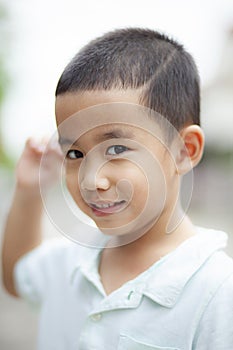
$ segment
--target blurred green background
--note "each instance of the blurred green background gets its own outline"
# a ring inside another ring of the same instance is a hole
[[[1,40],[0,51],[0,165],[8,168],[13,166],[13,162],[7,154],[6,149],[5,151],[2,139],[3,140],[2,133],[3,135],[2,124],[2,108],[1,108],[4,101],[9,84],[9,78],[6,66],[7,56],[7,43],[6,36],[7,38],[6,30],[8,18],[8,14],[6,9],[4,5],[0,3],[0,36]]]

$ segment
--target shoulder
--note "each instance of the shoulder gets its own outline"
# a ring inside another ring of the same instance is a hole
[[[195,238],[196,238],[194,246],[191,248],[196,249],[196,256],[197,260],[202,261],[198,270],[198,276],[202,276],[205,280],[205,284],[211,283],[220,284],[233,273],[233,260],[224,250],[227,246],[228,236],[225,232],[212,229],[198,227],[198,233]]]
[[[227,304],[227,300],[232,299],[231,304],[233,300],[233,259],[227,255],[224,251],[218,250],[207,256],[205,260],[194,272],[186,286],[186,292],[191,295],[193,301],[197,302],[200,308],[203,312],[209,304],[213,302],[220,304],[220,300],[223,299]]]
[[[82,262],[89,253],[90,248],[87,248],[65,239],[52,239],[44,242],[39,246],[20,258],[18,265],[25,264],[30,264],[30,266],[38,265],[42,268],[49,268],[49,266],[54,266],[58,268],[61,266],[74,265],[72,264],[78,265]]]
[[[210,283],[213,281],[218,284],[222,283],[229,277],[233,274],[233,259],[224,252],[224,251],[220,250],[215,252],[208,258],[203,266],[203,273],[205,280],[206,278],[206,283]]]
[[[89,252],[90,248],[86,248],[71,241],[63,239],[52,239],[44,242],[39,246],[23,256],[19,259],[15,266],[14,272],[16,277],[20,280],[32,280],[36,281],[36,279],[41,280],[53,281],[69,274],[77,267],[82,264],[83,261],[88,260]]]
[[[232,299],[233,293],[233,259],[230,257],[224,252],[218,252],[212,258],[210,262],[212,266],[211,270],[210,279],[219,280],[219,285],[216,292],[216,295],[221,294],[227,296],[228,293],[230,295],[229,296],[232,301],[232,306],[233,304],[233,297]]]
[[[194,339],[194,349],[206,349],[206,344],[208,344],[208,348],[217,350],[224,349],[229,350],[233,348],[233,334],[231,325],[233,324],[233,272],[231,267],[227,273],[218,274],[214,289],[210,291],[209,296],[201,312]],[[208,278],[208,275],[205,283],[213,285],[213,281],[215,277],[214,270]],[[232,263],[232,259],[225,256],[221,261],[229,267]],[[222,267],[224,270],[224,265]],[[204,289],[205,285],[203,285]]]
[[[214,303],[221,305],[224,303],[227,304],[230,300],[230,303],[233,307],[233,259],[227,255],[224,251],[218,251],[211,255],[204,265],[200,273],[201,277],[201,286],[202,290],[207,292],[206,294],[207,298],[206,299],[207,303]]]
[[[34,304],[39,303],[45,298],[49,290],[57,290],[63,288],[63,285],[68,285],[74,269],[84,260],[87,260],[87,256],[89,253],[90,248],[86,248],[68,240],[58,239],[51,239],[53,240],[46,241],[38,247],[33,250],[22,257],[19,260],[16,264],[14,271],[15,285],[18,294]]]

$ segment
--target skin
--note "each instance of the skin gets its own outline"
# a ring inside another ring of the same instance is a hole
[[[168,223],[180,216],[181,210],[178,199],[180,177],[197,165],[201,158],[204,144],[204,137],[200,127],[191,124],[180,131],[180,136],[184,143],[172,144],[169,150],[160,142],[160,138],[152,136],[148,130],[130,125],[131,136],[118,139],[98,140],[107,130],[107,125],[92,129],[91,133],[83,134],[75,148],[72,147],[66,162],[67,184],[71,194],[80,208],[95,220],[96,224],[117,243],[112,249],[103,249],[100,260],[99,273],[107,295],[144,271],[163,256],[174,250],[177,246],[196,233],[191,221],[185,215],[178,225],[173,225],[172,234],[167,234]],[[13,278],[14,267],[19,258],[41,244],[42,238],[41,222],[42,218],[42,205],[38,177],[41,159],[45,150],[45,141],[29,139],[26,144],[18,163],[16,171],[16,180],[14,197],[5,226],[2,250],[2,271],[3,283],[7,291],[12,295],[17,296]],[[73,114],[101,104],[120,102],[139,105],[139,90],[112,90],[106,91],[87,92],[66,94],[58,97],[56,101],[56,112],[58,127]],[[50,145],[46,147],[47,159],[40,184],[46,189],[51,187],[56,181],[64,156],[57,147]],[[88,205],[89,201],[95,201],[95,195],[101,203],[112,202],[121,199],[124,194],[127,206],[120,207],[121,211],[102,215]],[[122,145],[129,147],[129,151],[123,153],[115,157],[116,145]],[[72,159],[75,150],[81,150],[84,156],[83,161]],[[79,128],[85,126],[86,120],[81,118],[78,128],[73,131],[78,134]],[[139,226],[142,235],[134,236]],[[157,124],[153,123],[149,126],[157,131]],[[63,144],[63,152],[68,155],[68,150],[64,150]],[[123,228],[119,231],[119,222]],[[142,221],[139,213],[143,213]],[[143,221],[144,225],[140,226]]]
[[[131,135],[126,138],[114,139],[105,142],[103,138],[104,133],[113,133],[115,129],[124,129],[126,126],[121,126],[104,125],[89,131],[80,137],[74,145],[68,145],[69,150],[63,149],[66,156],[66,177],[68,189],[81,210],[91,217],[96,223],[98,227],[108,234],[107,228],[117,227],[119,235],[119,226],[124,225],[138,217],[145,207],[149,194],[153,187],[154,196],[152,204],[160,214],[163,208],[165,193],[159,190],[164,187],[166,182],[167,188],[172,183],[175,189],[174,183],[178,182],[174,178],[175,167],[168,153],[163,144],[152,135],[145,130],[131,126],[127,126],[127,129]],[[108,99],[104,97],[98,100],[95,94],[93,102],[87,93],[78,96],[69,95],[57,98],[56,110],[58,126],[68,119],[69,115],[88,107],[108,101],[115,101],[117,95],[113,94],[113,99]],[[91,207],[89,203],[111,203],[125,198],[126,202],[119,212],[114,212],[114,215],[102,215]],[[129,192],[127,195],[127,186],[121,190],[119,183],[123,179],[133,187],[133,196],[132,199]],[[168,197],[167,200],[173,207],[177,196],[173,193],[174,199]],[[149,183],[149,175],[154,169],[153,183]],[[114,152],[119,151],[119,147],[126,149],[117,154]],[[137,101],[133,95],[134,99],[129,98],[125,101]],[[141,159],[146,157],[149,158],[141,164]],[[161,168],[166,169],[166,172],[161,173]],[[154,176],[157,180],[156,182],[157,190],[155,187]],[[157,164],[151,169],[153,161]],[[95,164],[97,158],[100,158],[99,163]],[[134,229],[138,225],[136,219]],[[81,120],[76,127],[80,127]],[[163,198],[160,204],[159,198]],[[109,98],[109,93],[105,93]],[[73,106],[72,111],[69,106]],[[82,166],[84,160],[86,164]],[[77,179],[79,183],[77,188]]]
[[[30,138],[27,141],[16,168],[15,177],[16,177],[14,194],[12,204],[6,222],[3,236],[2,255],[2,272],[3,284],[8,292],[14,296],[18,296],[14,284],[14,267],[19,258],[41,244],[42,240],[42,221],[43,207],[40,193],[39,180],[39,172],[41,159],[45,151],[49,161],[41,179],[41,185],[49,188],[55,183],[58,178],[59,169],[58,165],[62,159],[61,152],[58,147],[52,147],[48,146],[45,150],[46,140],[37,140]]]
[[[130,131],[132,135],[129,139],[110,139],[105,143],[101,137],[113,127],[104,125],[93,129],[81,135],[75,144],[63,150],[66,156],[66,176],[67,186],[77,205],[94,220],[97,225],[103,232],[113,236],[118,245],[110,249],[105,248],[101,255],[99,270],[102,282],[107,294],[144,271],[163,256],[169,253],[184,241],[195,234],[195,229],[187,216],[183,215],[183,220],[172,229],[172,234],[167,235],[167,227],[172,218],[178,218],[182,211],[178,201],[180,177],[187,172],[198,163],[202,156],[204,141],[203,133],[197,125],[190,125],[179,132],[184,143],[171,145],[172,153],[156,138],[147,131],[130,125]],[[68,93],[57,97],[56,104],[56,115],[58,128],[74,114],[94,106],[108,103],[121,102],[139,104],[139,92],[135,90],[113,90],[109,91],[91,91]],[[93,208],[93,204],[114,203],[123,198],[126,202],[117,207],[120,211],[107,212]],[[128,187],[123,188],[117,187],[122,179],[126,180],[132,187],[134,191],[124,198],[122,197]],[[85,119],[80,119],[80,124],[85,123]],[[143,211],[143,220],[138,218]],[[99,165],[92,165],[99,160]],[[157,175],[152,178],[151,173]],[[134,236],[138,229],[140,232]],[[116,155],[116,150],[121,152]],[[144,164],[140,163],[143,158]]]

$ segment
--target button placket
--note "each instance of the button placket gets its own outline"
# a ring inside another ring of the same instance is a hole
[[[102,318],[102,313],[95,313],[97,314],[92,314],[90,317],[92,321],[97,322],[101,320]]]

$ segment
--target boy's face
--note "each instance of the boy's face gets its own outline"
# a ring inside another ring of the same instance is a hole
[[[95,92],[71,93],[59,96],[56,102],[56,114],[61,146],[66,157],[65,161],[67,186],[73,198],[81,210],[94,220],[97,226],[105,233],[120,235],[134,233],[139,236],[153,228],[156,223],[170,211],[176,200],[178,188],[178,178],[175,165],[170,152],[160,139],[161,133],[154,120],[137,117],[138,93],[130,91],[125,92],[117,91],[97,91]],[[156,131],[156,135],[150,131],[153,127]],[[76,113],[76,117],[70,117]]]

